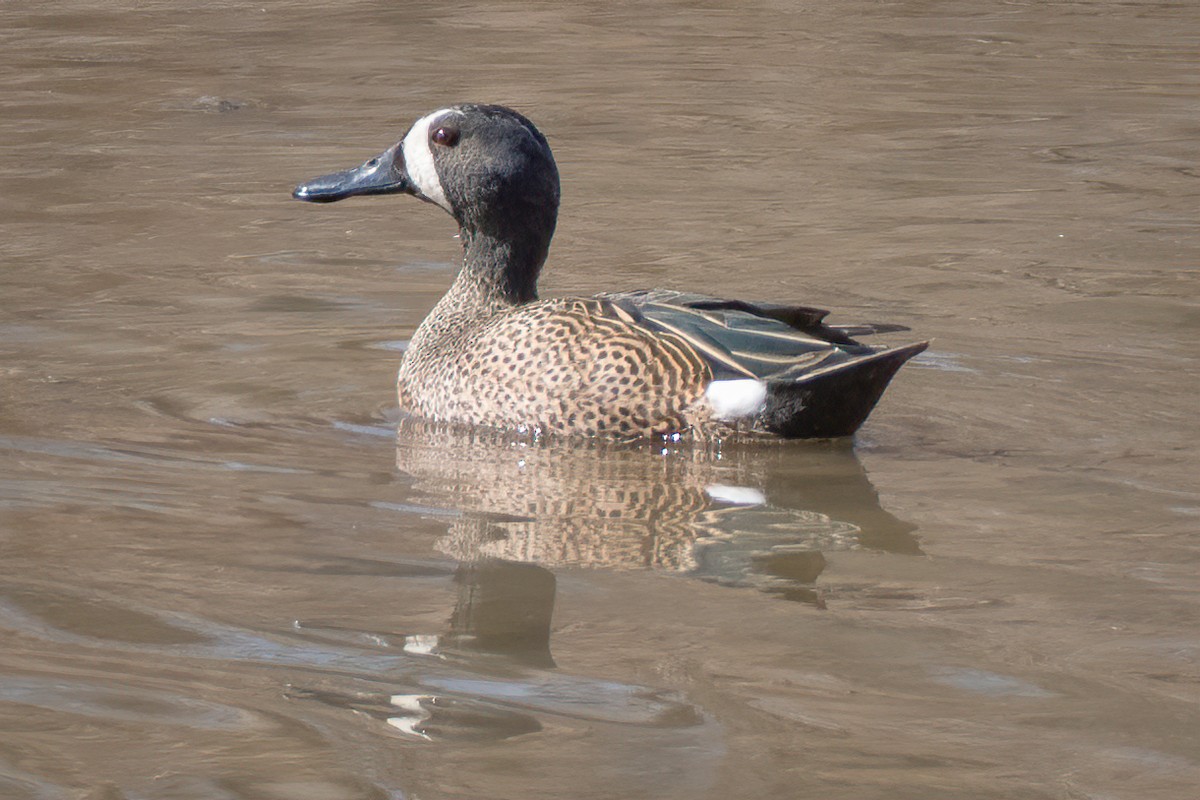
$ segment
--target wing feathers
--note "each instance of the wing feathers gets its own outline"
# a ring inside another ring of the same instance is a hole
[[[709,364],[718,380],[753,378],[769,382],[803,382],[840,369],[849,369],[886,351],[863,345],[850,336],[907,329],[901,326],[877,325],[829,326],[822,322],[828,312],[820,309],[772,304],[755,304],[669,290],[653,290],[600,295],[610,312],[623,321],[674,335],[691,345]]]

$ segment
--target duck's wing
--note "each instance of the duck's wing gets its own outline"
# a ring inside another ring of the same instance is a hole
[[[836,366],[845,365],[875,355],[879,350],[856,341],[853,337],[907,329],[902,326],[878,325],[834,326],[825,323],[826,310],[811,307],[721,299],[699,294],[662,289],[604,294],[598,298],[635,318],[638,323],[655,330],[670,332],[684,339],[703,355],[713,369],[715,379],[754,378],[771,382],[794,382]]]
[[[672,334],[690,344],[708,363],[716,381],[754,379],[766,385],[766,401],[751,423],[758,429],[786,437],[835,437],[853,434],[866,419],[894,374],[908,359],[927,348],[927,341],[893,347],[871,347],[855,340],[855,336],[907,328],[886,325],[832,326],[823,322],[827,312],[814,308],[729,300],[666,290],[603,294],[599,301],[626,322]]]
[[[876,334],[909,331],[908,327],[896,324],[864,323],[849,325],[829,325],[824,322],[830,311],[815,307],[724,299],[700,294],[661,289],[601,294],[601,298],[632,307],[659,306],[690,309],[697,311],[733,311],[780,323],[788,328],[831,343],[850,345],[859,344],[851,338]]]

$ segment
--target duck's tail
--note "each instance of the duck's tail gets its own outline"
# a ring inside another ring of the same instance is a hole
[[[852,435],[865,421],[885,390],[894,375],[905,362],[928,347],[928,341],[870,352],[853,359],[809,372],[794,380],[768,381],[766,404],[755,423],[757,428],[786,438],[832,438]]]

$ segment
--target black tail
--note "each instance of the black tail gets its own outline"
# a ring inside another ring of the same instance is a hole
[[[909,359],[927,348],[928,341],[884,350],[796,381],[769,383],[766,407],[756,425],[769,432],[788,438],[832,438],[852,435],[867,418],[898,369]]]

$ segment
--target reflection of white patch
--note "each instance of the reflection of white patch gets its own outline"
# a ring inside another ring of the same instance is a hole
[[[705,395],[717,419],[727,421],[750,416],[763,410],[767,396],[767,387],[765,382],[753,379],[714,380],[707,388]]]
[[[446,115],[459,112],[452,109],[441,109],[423,117],[415,122],[403,140],[401,148],[409,178],[423,195],[451,213],[452,210],[444,192],[438,176],[429,139],[431,129]]]
[[[736,505],[761,505],[766,503],[766,498],[762,492],[754,488],[723,485],[711,485],[706,488],[706,493],[715,501]]]

